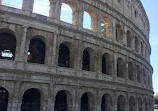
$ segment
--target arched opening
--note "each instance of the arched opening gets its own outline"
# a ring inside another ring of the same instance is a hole
[[[124,62],[122,58],[118,58],[117,63],[117,76],[120,77],[124,77],[124,73],[125,67]]]
[[[111,73],[111,60],[110,55],[106,53],[106,55],[105,53],[102,57],[102,73],[105,74],[110,75]]]
[[[132,96],[131,95],[129,102],[129,111],[135,111],[136,110],[136,106],[134,97]]]
[[[110,95],[109,94],[105,94],[102,98],[101,109],[101,111],[112,111],[112,99]]]
[[[2,5],[3,5],[15,8],[22,9],[22,4],[23,0],[2,0]]]
[[[101,21],[101,34],[106,37],[110,38],[112,31],[112,24],[109,18],[104,17]]]
[[[118,98],[117,103],[117,111],[125,111],[126,104],[124,96],[120,95]]]
[[[143,47],[143,43],[141,41],[141,54],[143,55],[144,48]]]
[[[34,63],[44,64],[45,58],[45,43],[41,40],[37,38],[33,38],[35,39],[31,39],[30,42],[28,53],[28,55],[27,62]]]
[[[137,65],[137,80],[140,84],[141,82],[141,76],[140,71],[140,67],[141,66]]]
[[[83,28],[90,29],[90,31],[92,27],[91,26],[91,20],[92,22],[91,18],[92,19],[90,15],[87,11],[84,11],[83,20]]]
[[[0,59],[14,60],[15,56],[16,46],[16,38],[14,37],[15,36],[9,33],[0,33]]]
[[[68,23],[72,24],[72,12],[73,14],[72,8],[68,5],[64,3],[62,3],[61,10],[60,20]]]
[[[138,99],[138,111],[143,111],[142,106],[142,100],[140,96]]]
[[[59,91],[56,96],[55,101],[54,111],[68,111],[67,97],[66,93],[63,91]]]
[[[138,39],[139,38],[135,37],[135,51],[138,52],[139,50],[139,46]]]
[[[132,48],[132,41],[131,32],[129,31],[127,31],[127,47]]]
[[[81,111],[90,111],[90,107],[89,100],[87,93],[84,93],[81,98]]]
[[[41,97],[40,93],[37,89],[34,88],[26,90],[23,96],[22,100],[21,111],[40,111],[40,101]]]
[[[146,98],[145,98],[144,102],[145,100],[145,111],[149,110],[148,109],[148,104]]]
[[[62,44],[61,44],[59,48],[59,53],[58,62],[58,66],[63,67],[68,67],[69,69],[70,65],[70,51],[68,47],[66,45]]]
[[[82,70],[90,71],[90,56],[89,52],[85,49],[83,52],[83,57],[82,66]]]
[[[33,12],[39,14],[46,16],[49,16],[49,12],[50,6],[49,7],[50,3],[49,0],[34,0],[34,3]]]
[[[5,88],[1,87],[0,88],[0,111],[7,111],[8,102],[8,98],[9,96],[8,92]]]
[[[121,25],[117,24],[116,27],[116,39],[118,42],[122,42],[123,40],[123,34]]]
[[[134,80],[134,69],[133,64],[134,63],[130,62],[128,64],[128,76],[130,80]]]

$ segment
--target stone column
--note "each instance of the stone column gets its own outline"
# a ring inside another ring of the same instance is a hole
[[[124,26],[124,30],[122,31],[124,31],[123,44],[125,46],[127,46],[127,26]]]
[[[17,89],[15,90],[14,91],[12,105],[11,110],[8,111],[20,111],[21,107],[21,103],[20,100],[22,99],[19,98],[20,94],[19,96],[20,87],[20,83],[18,80],[15,84],[15,85],[14,89]]]
[[[60,0],[50,0],[50,4],[49,17],[53,18],[59,21],[60,20],[61,6],[62,5]]]
[[[113,77],[114,81],[116,81],[117,75],[117,56],[114,52],[113,56],[114,54],[113,60],[114,58],[113,63]]]
[[[2,5],[2,1],[4,0],[0,0],[0,5]]]
[[[82,48],[82,41],[79,41],[78,45],[78,49],[77,60],[76,59],[77,63],[77,68],[76,69],[78,70],[82,70],[82,59],[83,55]]]
[[[52,62],[50,62],[50,66],[56,66],[58,63],[58,57],[57,48],[58,50],[57,46],[58,46],[57,42],[58,38],[57,40],[58,36],[58,35],[59,34],[55,33],[53,39],[54,37],[53,41],[52,48],[50,48],[51,51],[51,49],[53,50],[49,53],[51,53],[51,58],[53,59],[49,60]]]
[[[33,10],[34,0],[23,0],[22,10],[28,11],[32,12]]]
[[[26,56],[27,56],[27,52],[26,54],[25,51],[26,47],[25,49],[26,43],[26,38],[27,34],[28,26],[23,26],[24,28],[23,36],[21,40],[20,50],[18,58],[18,61],[22,62],[26,62],[25,57]],[[26,58],[27,58],[27,57],[26,57]]]
[[[80,5],[81,8],[79,8],[78,13],[78,21],[77,19],[79,29],[82,29],[83,27],[83,16],[84,14],[81,4]]]
[[[112,22],[113,26],[113,32],[112,30],[113,34],[112,32],[113,41],[116,42],[117,41],[116,38],[116,21],[117,20],[113,19],[113,24]]]
[[[54,94],[54,88],[53,90],[54,84],[52,82],[50,85],[49,93],[48,102],[48,106],[47,104],[48,108],[48,111],[54,111],[54,106],[55,101],[54,97],[55,99]]]

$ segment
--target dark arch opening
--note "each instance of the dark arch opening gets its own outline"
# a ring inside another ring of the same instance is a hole
[[[87,93],[84,93],[81,98],[81,111],[90,111],[89,99]]]
[[[83,59],[82,66],[82,70],[90,71],[90,55],[88,51],[86,50],[84,50],[83,53]]]
[[[112,100],[110,95],[109,94],[105,94],[102,98],[101,109],[101,111],[112,111]]]
[[[140,67],[141,66],[137,65],[137,80],[140,84],[141,82],[141,76],[140,71]]]
[[[67,100],[67,96],[65,92],[63,91],[59,91],[56,96],[55,101],[54,111],[68,111]]]
[[[41,96],[38,90],[34,88],[28,90],[26,90],[23,96],[21,108],[21,111],[40,111],[40,102]]]
[[[123,97],[122,95],[118,97],[117,104],[117,111],[125,111],[125,104],[126,106],[125,101],[124,95]]]
[[[143,106],[142,101],[142,100],[139,96],[138,101],[138,111],[143,111],[142,104]]]
[[[68,47],[66,45],[62,44],[61,44],[59,48],[59,55],[58,62],[58,66],[63,67],[68,67],[69,69],[70,65],[70,51]]]
[[[45,58],[45,43],[41,40],[37,38],[33,39],[32,40],[31,38],[28,52],[28,56],[27,61],[31,63],[35,63],[44,64]]]
[[[124,72],[125,68],[123,59],[122,58],[118,58],[117,63],[117,76],[120,77],[124,77]]]
[[[0,36],[0,59],[14,60],[15,56],[16,46],[16,38],[14,37],[15,36],[9,33],[1,33]]]
[[[129,62],[128,67],[128,76],[130,80],[134,80],[134,71],[133,73],[134,69],[133,64],[132,62]]]
[[[5,88],[1,87],[0,88],[0,111],[7,111],[8,102],[8,98],[9,96],[8,92]]]
[[[111,73],[111,64],[110,55],[106,53],[106,55],[105,53],[102,57],[102,73],[105,74],[110,75]]]
[[[129,102],[129,111],[135,111],[136,110],[136,106],[134,97],[132,96],[131,95]]]

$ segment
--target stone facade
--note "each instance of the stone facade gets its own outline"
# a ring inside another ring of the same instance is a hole
[[[151,48],[149,42],[149,22],[147,16],[141,3],[139,0],[50,0],[50,6],[49,17],[33,13],[34,0],[23,0],[23,4],[22,9],[18,9],[1,5],[0,6],[0,49],[1,53],[0,66],[0,97],[0,107],[5,111],[28,111],[27,108],[26,103],[30,103],[27,98],[33,99],[36,94],[35,103],[39,104],[34,106],[35,110],[31,109],[29,111],[153,111],[153,97],[152,76],[153,70],[150,64],[150,60]],[[63,3],[68,4],[73,10],[72,24],[70,24],[60,21],[61,5]],[[91,30],[85,29],[83,27],[83,21],[84,11],[88,12],[91,17]],[[101,23],[106,24],[108,27],[104,33],[102,30]],[[68,55],[69,59],[64,60],[62,55],[63,53]],[[6,53],[8,54],[12,53],[12,58],[6,58]],[[42,59],[32,59],[35,55],[40,58],[45,57]],[[62,47],[69,52],[62,52]],[[15,40],[15,48],[10,46],[14,46],[13,40]],[[27,59],[29,58],[29,53],[31,53],[31,59]],[[61,64],[59,64],[60,60],[59,59],[61,55]],[[3,94],[5,94],[5,101],[3,98]],[[42,47],[42,51],[37,49]],[[5,45],[9,40],[8,46]],[[5,105],[1,106],[3,101]],[[35,47],[38,43],[39,47]],[[34,52],[37,50],[38,54]],[[86,56],[87,53],[90,57]],[[7,37],[12,39],[6,39]],[[12,52],[8,52],[9,49]]]

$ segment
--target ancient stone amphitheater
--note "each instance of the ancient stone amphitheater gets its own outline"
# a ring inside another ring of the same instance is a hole
[[[21,9],[5,6],[1,0],[0,11],[0,111],[153,111],[153,99],[152,76],[153,70],[150,64],[150,60],[151,48],[149,42],[149,23],[148,18],[140,0],[50,0],[49,16],[41,15],[33,12],[34,0],[23,0],[22,7]],[[62,4],[66,4],[72,8],[72,24],[61,21],[60,17]],[[83,27],[83,23],[84,11],[90,15],[91,28],[87,29]]]

